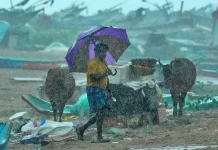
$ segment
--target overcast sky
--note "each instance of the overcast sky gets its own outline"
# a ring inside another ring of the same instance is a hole
[[[121,2],[125,2],[119,6],[123,8],[123,12],[126,13],[132,10],[134,10],[141,6],[143,7],[147,7],[151,9],[154,8],[153,6],[142,2],[142,0],[56,0],[51,8],[48,4],[46,7],[45,13],[50,14],[54,12],[54,11],[58,11],[67,7],[74,2],[76,2],[76,4],[78,4],[82,2],[85,2],[85,5],[88,6],[88,15],[91,15],[97,13],[97,10],[101,10],[105,9],[110,8]],[[215,9],[218,5],[218,1],[216,0],[184,0],[184,9],[190,9],[194,7],[199,8],[206,5],[210,3],[214,4]],[[9,8],[10,6],[10,0],[0,0],[0,8]],[[167,1],[172,1],[174,4],[174,10],[178,10],[180,6],[181,0],[169,0]],[[149,0],[149,1],[155,3],[162,4],[166,1],[164,0]],[[14,4],[18,3],[19,2],[23,0],[12,0]],[[35,2],[39,0],[30,0],[30,4]],[[84,15],[86,14],[84,11]]]

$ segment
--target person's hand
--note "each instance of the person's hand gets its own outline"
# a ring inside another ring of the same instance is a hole
[[[108,95],[111,100],[113,96],[111,92],[109,92]]]
[[[111,69],[108,68],[107,70],[107,74],[110,75],[112,75],[113,74],[111,70]]]

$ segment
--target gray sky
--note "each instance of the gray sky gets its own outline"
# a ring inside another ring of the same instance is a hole
[[[54,11],[58,11],[67,7],[74,2],[76,2],[76,4],[78,4],[82,2],[85,2],[85,5],[88,6],[88,15],[96,14],[97,10],[101,10],[112,7],[119,3],[125,1],[123,0],[55,0],[53,7],[47,6],[45,12],[48,14],[50,14],[54,12]],[[123,12],[126,13],[129,11],[134,10],[141,6],[143,7],[154,8],[154,7],[148,4],[142,2],[142,0],[126,0],[126,2],[120,6],[123,8]],[[205,4],[213,3],[215,8],[218,6],[218,1],[216,0],[184,0],[184,9],[190,9],[194,7],[199,8],[202,6],[207,5]],[[1,0],[0,7],[6,8],[10,7],[10,0]],[[178,10],[180,6],[181,0],[171,0],[174,4],[174,10]],[[164,0],[149,0],[154,3],[162,4],[166,1]],[[13,3],[16,3],[21,1],[23,0],[13,0]],[[30,0],[31,4],[32,3],[39,0]],[[84,15],[86,14],[84,11]]]

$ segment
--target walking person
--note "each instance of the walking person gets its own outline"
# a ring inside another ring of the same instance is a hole
[[[76,130],[78,137],[79,140],[83,140],[83,135],[86,129],[95,123],[97,124],[97,141],[95,142],[108,142],[111,140],[104,138],[103,139],[102,132],[103,123],[105,116],[105,111],[109,108],[108,103],[109,98],[108,93],[110,92],[109,87],[109,83],[108,76],[113,74],[112,73],[112,72],[108,67],[107,63],[105,59],[106,57],[106,53],[109,49],[107,45],[100,43],[95,46],[95,57],[88,62],[87,73],[87,89],[86,87],[87,94],[90,110],[91,113],[95,113],[95,115],[88,120],[88,122],[78,127]]]

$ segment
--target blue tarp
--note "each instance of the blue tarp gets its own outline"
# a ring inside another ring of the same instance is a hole
[[[214,98],[214,102],[212,99],[210,99],[206,101],[205,102],[203,98],[200,103],[199,99],[198,101],[197,99],[189,100],[188,96],[186,96],[185,101],[185,103],[184,110],[191,111],[205,110],[216,109],[218,108],[218,96],[212,97]],[[170,106],[173,106],[173,102],[172,98],[170,94],[167,94],[163,96],[163,100],[167,102]]]
[[[89,112],[89,105],[88,100],[86,92],[85,94],[81,95],[78,101],[73,105],[72,105],[70,109],[71,113],[73,113],[75,115],[82,115]]]

